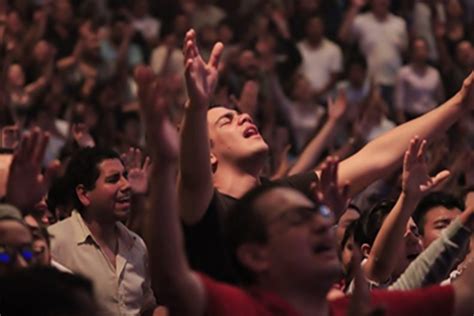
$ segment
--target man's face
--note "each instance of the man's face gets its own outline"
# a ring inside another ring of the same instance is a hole
[[[466,67],[473,67],[474,65],[474,49],[472,45],[469,41],[462,41],[457,45],[456,50],[456,58],[459,64]]]
[[[87,212],[92,212],[96,218],[106,221],[126,220],[130,212],[131,200],[131,191],[129,183],[126,177],[126,172],[122,162],[118,159],[104,159],[98,166],[100,174],[95,183],[95,188],[87,192],[89,203],[87,207]]]
[[[309,40],[313,42],[317,42],[323,38],[324,34],[324,26],[323,21],[319,18],[312,18],[307,22],[306,29],[306,35]]]
[[[423,244],[425,248],[427,247],[435,240],[441,235],[441,231],[445,229],[455,218],[461,214],[461,210],[457,208],[449,209],[443,206],[438,206],[431,209],[425,214],[423,224],[423,234],[422,238]]]
[[[373,11],[377,14],[385,14],[389,12],[391,0],[372,0],[371,4],[372,8]]]
[[[330,284],[340,276],[342,270],[337,251],[336,239],[334,229],[334,217],[327,207],[317,208],[314,203],[298,191],[288,188],[277,188],[264,195],[256,201],[256,209],[261,210],[266,226],[268,240],[266,246],[269,265],[268,270],[264,272],[285,284],[296,286]]]
[[[35,254],[36,263],[43,266],[49,266],[51,262],[51,254],[49,246],[46,239],[45,239],[40,230],[40,226],[37,220],[31,215],[27,215],[24,219],[25,223],[28,225],[33,236],[33,242],[32,247]]]
[[[414,42],[413,49],[413,58],[414,62],[423,63],[425,63],[428,59],[428,55],[429,55],[427,43],[423,40],[419,39]]]
[[[263,139],[257,128],[248,114],[240,114],[234,110],[229,109],[222,107],[217,107],[209,110],[207,113],[209,136],[212,143],[211,147],[211,151],[217,160],[217,163],[224,162],[238,162],[250,158],[258,156],[266,155],[268,151],[268,146]]]
[[[0,220],[0,275],[4,275],[17,269],[25,268],[29,266],[33,260],[33,256],[31,247],[33,242],[31,233],[26,226],[15,220]]]

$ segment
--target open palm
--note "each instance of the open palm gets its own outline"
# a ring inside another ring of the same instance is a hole
[[[223,43],[216,43],[213,48],[208,63],[203,60],[199,52],[196,41],[196,35],[195,31],[191,29],[186,35],[184,41],[184,46],[183,50],[185,62],[185,77],[187,90],[191,103],[197,103],[201,106],[208,106],[217,84],[218,76],[218,70],[219,62],[223,49]]]
[[[420,196],[427,193],[435,188],[449,176],[449,171],[447,170],[442,171],[433,177],[430,177],[428,171],[427,164],[425,160],[425,156],[426,140],[420,140],[417,136],[411,140],[411,141],[408,149],[404,157],[402,181],[402,189],[406,194],[410,194]]]

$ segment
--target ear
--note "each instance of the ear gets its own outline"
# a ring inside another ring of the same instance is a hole
[[[218,160],[216,156],[212,153],[210,153],[210,159],[212,171],[215,172],[217,168]]]
[[[364,258],[367,258],[369,255],[371,250],[371,246],[365,243],[361,246],[361,252]]]
[[[268,269],[270,265],[267,250],[265,246],[260,244],[252,243],[247,243],[242,245],[237,249],[236,254],[239,261],[243,265],[255,273],[258,274]]]
[[[86,207],[90,205],[89,191],[82,185],[78,185],[75,190],[77,196],[80,202]]]

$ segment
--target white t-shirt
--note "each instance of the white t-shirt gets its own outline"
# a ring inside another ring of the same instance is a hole
[[[374,78],[376,83],[384,85],[393,85],[398,71],[402,64],[401,52],[407,47],[407,35],[406,24],[403,19],[392,14],[388,14],[385,20],[381,21],[376,18],[372,12],[357,15],[354,21],[352,29],[352,35],[358,42],[360,48],[367,60],[370,75]]]
[[[324,88],[331,79],[331,75],[342,71],[342,53],[340,48],[333,42],[327,39],[323,39],[320,45],[315,48],[312,47],[305,41],[298,43],[298,48],[302,56],[301,72],[307,77],[313,89],[318,90]]]
[[[417,73],[414,69],[412,65],[406,65],[400,69],[398,74],[395,95],[395,103],[397,108],[413,115],[421,115],[435,108],[441,100],[443,95],[441,78],[439,72],[434,67],[428,66],[424,73]]]

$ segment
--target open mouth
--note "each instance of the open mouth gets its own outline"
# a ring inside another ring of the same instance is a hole
[[[256,135],[259,135],[258,129],[254,126],[252,125],[248,127],[244,130],[243,136],[246,138],[249,138]]]
[[[127,195],[128,196],[123,196],[116,199],[116,202],[120,204],[128,204],[126,203],[130,204],[131,202],[131,197]]]

